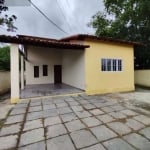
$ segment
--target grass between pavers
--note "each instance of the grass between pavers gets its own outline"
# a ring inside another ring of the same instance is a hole
[[[1,119],[0,122],[0,131],[2,127],[3,127],[6,120],[11,112],[13,108],[11,108],[8,112],[6,116],[5,115],[5,119]]]
[[[1,119],[3,120],[0,120],[0,130],[2,128],[5,121],[5,119]]]
[[[26,113],[25,111],[23,122],[22,120],[20,131],[18,135],[18,141],[17,139],[16,150],[19,146],[19,144],[22,132],[23,132],[24,125],[26,121],[26,118],[27,116],[30,103],[30,100],[27,106],[26,111]]]

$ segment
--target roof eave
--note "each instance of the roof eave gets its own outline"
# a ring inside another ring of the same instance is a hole
[[[46,47],[53,48],[68,49],[84,49],[89,47],[89,45],[87,45],[73,44],[66,42],[55,41],[51,41],[45,40],[45,41],[38,39],[30,38],[32,39],[28,38],[24,38],[22,37],[20,38],[16,36],[8,36],[2,35],[0,36],[0,40],[1,42],[10,43],[20,44],[29,45],[37,46]]]
[[[60,41],[64,41],[79,40],[87,40],[85,39],[91,40],[95,40],[107,42],[111,42],[121,44],[133,45],[134,46],[135,45],[140,46],[144,46],[144,44],[139,42],[135,42],[122,40],[114,39],[110,37],[99,37],[92,35],[82,34],[79,34],[75,35],[68,37],[60,39]]]

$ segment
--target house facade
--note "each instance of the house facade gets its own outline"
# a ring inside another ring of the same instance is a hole
[[[117,92],[134,91],[134,45],[138,44],[138,43],[116,40],[109,38],[99,38],[95,36],[87,35],[83,35],[79,34],[74,36],[69,37],[58,40],[26,36],[10,37],[0,37],[1,42],[6,42],[13,43],[11,47],[11,97],[12,103],[16,102],[20,97],[20,88],[23,89],[28,85],[53,84],[65,84],[82,90],[89,95]],[[22,52],[21,61],[21,74],[19,78],[19,55],[18,44],[22,44],[24,48]],[[21,86],[18,84],[21,83]]]

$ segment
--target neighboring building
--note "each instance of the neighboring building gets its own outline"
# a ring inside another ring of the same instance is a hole
[[[11,96],[12,102],[16,102],[16,100],[20,98],[19,75],[19,55],[18,44],[22,44],[24,48],[21,53],[22,55],[21,68],[21,89],[24,89],[24,64],[23,62],[25,59],[25,72],[26,84],[25,86],[30,85],[48,84],[53,83],[53,84],[62,83],[75,87],[84,91],[89,95],[96,94],[110,93],[114,92],[133,91],[134,89],[134,45],[138,45],[139,43],[123,41],[121,40],[115,40],[111,38],[99,38],[95,36],[87,35],[83,35],[79,34],[74,36],[68,37],[60,40],[18,35],[17,37],[5,36],[0,36],[0,41],[2,42],[13,43],[11,47]]]

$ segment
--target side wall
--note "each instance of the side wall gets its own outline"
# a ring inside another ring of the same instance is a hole
[[[134,90],[134,62],[133,64],[134,59],[133,48],[132,46],[124,45],[118,45],[110,43],[102,43],[95,41],[85,41],[85,44],[90,45],[90,46],[91,47],[86,49],[85,58],[85,63],[86,83],[86,90],[87,94],[92,94],[109,93],[113,92],[130,91]],[[123,66],[123,70],[120,72],[102,72],[101,69],[101,59],[103,58],[107,58],[122,59]]]
[[[6,92],[10,90],[10,72],[8,71],[0,71],[0,95],[5,93]]]
[[[69,85],[76,87],[80,89],[85,89],[85,73],[84,56],[84,51],[74,50],[65,50],[63,51],[62,60],[62,82]]]
[[[45,48],[40,47],[36,47],[30,46],[27,51],[27,56],[29,61],[26,61],[26,85],[33,84],[43,84],[54,83],[54,65],[61,65],[62,58],[61,54],[61,50]],[[43,76],[42,66],[44,65],[48,65],[48,76]],[[39,66],[39,78],[34,78],[34,66]]]
[[[139,70],[135,71],[135,84],[147,87],[150,87],[150,70]]]

